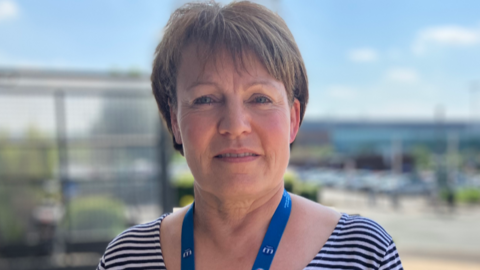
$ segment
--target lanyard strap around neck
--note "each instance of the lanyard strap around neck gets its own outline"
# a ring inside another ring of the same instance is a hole
[[[181,242],[181,250],[182,254],[181,261],[181,270],[195,270],[194,249],[194,224],[193,215],[194,207],[195,203],[194,202],[187,212],[184,218],[182,227]]]
[[[252,270],[268,270],[272,262],[286,226],[291,212],[291,199],[288,193],[284,189],[283,197],[272,218],[253,266]],[[194,205],[193,203],[187,212],[183,220],[181,240],[182,253],[181,264],[181,270],[195,270],[194,249],[194,236],[193,219]]]

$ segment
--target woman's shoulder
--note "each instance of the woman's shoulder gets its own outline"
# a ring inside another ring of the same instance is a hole
[[[381,225],[369,218],[356,215],[350,215],[343,213],[330,237],[316,257],[309,266],[322,265],[326,264],[330,266],[340,267],[346,264],[353,264],[359,269],[402,269],[402,265],[393,239]],[[315,268],[305,268],[308,269],[317,269]]]
[[[341,213],[329,207],[292,195],[292,200],[295,200],[297,207],[297,214],[293,215],[295,222],[308,239],[302,243],[314,241],[319,241],[319,251],[305,269],[311,270],[320,269],[402,269],[402,267],[399,256],[392,238],[388,233],[380,224],[369,218],[356,215],[350,215],[345,213]],[[303,237],[297,234],[296,237]]]
[[[340,241],[343,239],[356,239],[359,241],[370,242],[380,246],[388,245],[392,241],[391,237],[381,225],[371,219],[357,215],[349,215],[345,213],[341,213],[332,208],[324,206],[318,203],[293,195],[292,197],[297,205],[297,213],[294,217],[301,220],[306,226],[317,225],[311,227],[330,228],[329,232],[330,236],[329,241],[333,239]]]
[[[98,269],[111,269],[115,266],[115,269],[127,269],[133,267],[139,268],[146,267],[149,265],[154,265],[163,264],[163,258],[160,245],[160,226],[162,222],[169,214],[168,212],[157,219],[149,222],[131,227],[122,232],[109,243],[104,254],[101,259],[97,268]]]
[[[373,220],[369,218],[358,215],[351,215],[343,213],[332,235],[338,240],[343,239],[347,237],[351,238],[352,237],[356,238],[361,237],[365,242],[369,242],[374,243],[383,247],[393,241],[391,236],[387,232],[380,224]]]
[[[136,225],[127,229],[121,233],[111,241],[107,247],[107,250],[115,249],[116,246],[121,245],[125,243],[134,243],[130,240],[135,240],[148,239],[154,237],[158,237],[159,233],[159,228],[162,222],[170,213],[167,213],[154,220],[146,223]]]

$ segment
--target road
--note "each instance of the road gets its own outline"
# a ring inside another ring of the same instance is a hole
[[[462,205],[451,211],[445,206],[433,206],[427,199],[420,197],[402,197],[398,199],[398,207],[394,207],[391,198],[377,196],[374,205],[368,195],[360,193],[325,189],[321,195],[321,202],[338,210],[350,214],[356,214],[373,219],[383,226],[393,238],[396,244],[403,262],[405,269],[473,269],[480,270],[480,206],[470,206]]]

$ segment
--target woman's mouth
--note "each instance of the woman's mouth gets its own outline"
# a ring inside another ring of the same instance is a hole
[[[260,156],[256,154],[250,152],[246,152],[244,153],[226,153],[215,156],[216,159],[227,162],[245,162],[252,161],[258,158]]]
[[[259,156],[253,153],[224,153],[226,154],[221,154],[216,156],[216,157],[223,158],[229,157],[236,158],[244,157],[249,156]]]

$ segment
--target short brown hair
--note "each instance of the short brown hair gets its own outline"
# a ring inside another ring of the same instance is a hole
[[[153,93],[168,130],[172,135],[172,128],[170,114],[171,107],[175,107],[177,102],[176,87],[177,74],[181,59],[182,50],[187,46],[194,43],[203,45],[207,57],[216,55],[223,48],[236,59],[242,60],[249,50],[253,52],[264,65],[271,76],[283,82],[290,101],[297,99],[300,103],[300,125],[303,119],[308,99],[308,81],[305,66],[299,50],[293,36],[282,18],[261,5],[246,1],[234,2],[223,7],[212,1],[205,3],[189,3],[176,10],[171,16],[165,28],[163,37],[156,49],[151,78]],[[181,144],[177,144],[173,138],[174,148],[183,155],[183,148]]]

